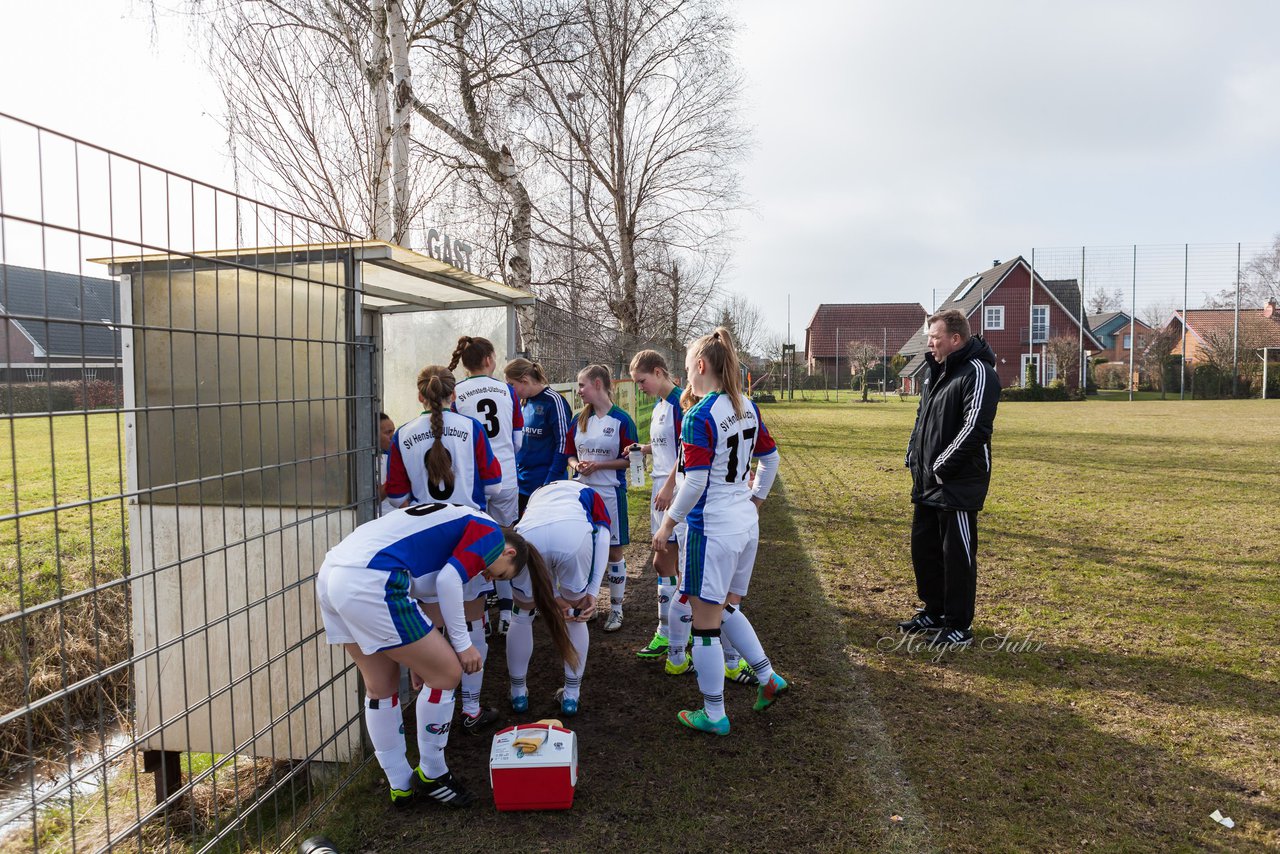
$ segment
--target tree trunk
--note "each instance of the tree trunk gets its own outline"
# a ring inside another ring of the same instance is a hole
[[[374,239],[394,242],[395,226],[392,212],[391,185],[392,164],[391,156],[393,129],[389,98],[385,79],[388,60],[388,44],[387,27],[388,21],[387,0],[371,0],[370,6],[373,49],[371,67],[366,75],[372,92],[378,141],[377,166],[373,177],[373,213]]]
[[[408,231],[409,179],[410,95],[412,88],[409,48],[402,0],[379,0],[385,4],[394,96],[394,113],[391,126],[390,166],[392,189],[392,242],[403,245]]]
[[[499,153],[498,160],[501,186],[512,203],[508,267],[509,278],[507,284],[526,290],[531,290],[531,262],[530,247],[532,236],[531,222],[532,216],[532,204],[527,190],[519,179],[515,161],[508,147],[503,145]]]

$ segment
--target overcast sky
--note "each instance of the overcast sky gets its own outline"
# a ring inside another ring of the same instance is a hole
[[[762,305],[781,330],[790,293],[792,327],[797,339],[818,302],[918,300],[931,308],[933,288],[943,292],[992,261],[1050,246],[1260,242],[1280,229],[1280,2],[1031,2],[885,0],[881,2],[730,0],[742,23],[738,44],[756,153],[743,169],[752,210],[742,215],[731,285]],[[147,4],[125,0],[82,0],[60,4],[54,28],[45,4],[5,4],[0,23],[0,109],[221,185],[231,184],[225,140],[212,118],[221,102],[181,22],[161,17],[153,30]]]

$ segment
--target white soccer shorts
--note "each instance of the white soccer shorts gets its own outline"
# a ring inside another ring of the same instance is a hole
[[[697,597],[714,604],[724,604],[729,593],[743,596],[747,594],[758,546],[758,525],[753,525],[748,531],[734,534],[718,535],[691,529],[686,532],[681,557],[681,574],[680,593]]]
[[[519,491],[517,486],[513,484],[492,497],[487,499],[485,512],[502,527],[510,527],[516,523],[518,516],[518,507]]]
[[[325,562],[316,576],[316,591],[328,644],[355,643],[367,655],[415,642],[431,631],[432,625],[409,594],[412,580],[409,571],[372,569],[364,567],[333,566]]]
[[[597,595],[608,564],[609,532],[603,528],[595,529],[584,521],[541,525],[521,533],[530,544],[540,552],[553,578],[553,588],[563,599],[576,600],[587,594]],[[512,581],[512,587],[524,601],[533,601],[532,579],[526,567]]]

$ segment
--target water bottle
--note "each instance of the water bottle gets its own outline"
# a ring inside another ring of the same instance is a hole
[[[631,446],[629,459],[630,463],[630,482],[632,486],[642,487],[645,483],[645,476],[644,455],[641,450],[641,446],[637,444]]]
[[[328,839],[322,836],[316,836],[306,840],[298,847],[298,854],[338,854],[338,851]]]

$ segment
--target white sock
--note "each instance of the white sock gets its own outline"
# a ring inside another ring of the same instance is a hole
[[[480,699],[484,673],[483,662],[487,657],[488,645],[484,635],[484,628],[482,620],[477,619],[469,623],[469,636],[474,646],[480,654],[482,659],[482,667],[474,673],[463,673],[461,681],[462,701],[462,712],[472,718],[480,713]]]
[[[697,672],[697,680],[704,699],[704,708],[709,719],[715,721],[725,717],[724,698],[725,676],[723,666],[723,652],[720,639],[720,630],[700,630],[694,629],[692,653],[693,664]]]
[[[590,636],[587,623],[577,622],[566,623],[569,637],[578,656],[578,666],[576,670],[571,668],[567,662],[564,663],[564,674],[565,678],[564,697],[571,699],[579,699],[580,694],[581,680],[585,669],[589,646]]]
[[[391,787],[403,791],[409,790],[413,772],[406,758],[402,710],[396,693],[389,698],[373,699],[366,697],[364,716],[369,737],[375,749],[375,756]]]
[[[724,657],[725,667],[731,670],[737,667],[741,657],[737,650],[733,645],[727,633],[722,632],[721,641]]]
[[[608,567],[608,585],[610,592],[612,613],[622,613],[622,608],[626,584],[626,559],[615,562],[609,562]]]
[[[659,637],[669,638],[669,622],[670,606],[676,591],[676,578],[659,576],[657,581],[658,589],[658,611],[659,619],[657,631]]]
[[[420,756],[419,769],[428,779],[438,779],[449,771],[444,758],[444,750],[448,742],[449,726],[452,720],[456,703],[454,690],[437,690],[423,685],[415,704],[418,730],[417,734]]]
[[[513,603],[511,581],[495,580],[494,582],[496,595],[498,600],[498,604],[500,619],[504,619],[510,622]]]
[[[774,672],[769,659],[765,654],[752,625],[740,609],[732,605],[725,607],[722,625],[723,634],[731,639],[762,684],[767,682]]]
[[[525,610],[517,605],[513,607],[511,622],[506,639],[506,654],[510,685],[509,693],[512,698],[527,695],[527,673],[533,650],[533,626],[535,614],[535,609]]]
[[[676,595],[671,602],[669,608],[668,660],[677,665],[681,664],[685,659],[692,623],[692,609],[687,597],[683,595]]]

